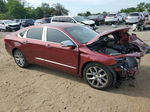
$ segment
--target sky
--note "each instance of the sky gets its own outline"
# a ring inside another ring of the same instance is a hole
[[[35,7],[40,6],[42,2],[47,3],[49,3],[51,5],[55,3],[59,3],[63,5],[65,8],[69,10],[69,15],[74,16],[81,12],[84,12],[89,11],[93,13],[97,13],[105,11],[108,12],[116,12],[123,8],[134,7],[135,7],[141,2],[143,2],[150,3],[150,0],[26,0],[31,6]]]

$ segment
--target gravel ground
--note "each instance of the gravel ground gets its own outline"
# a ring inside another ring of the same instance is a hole
[[[48,68],[35,65],[30,66],[28,69],[23,69],[18,67],[15,63],[12,57],[8,55],[4,48],[4,44],[1,38],[0,41],[0,101],[0,112],[150,112],[150,86],[149,88],[150,82],[150,56],[149,54],[142,58],[142,60],[139,74],[137,75],[135,80],[129,80],[123,82],[120,88],[112,88],[106,91],[95,90],[87,85],[83,80],[62,72]],[[135,32],[139,37],[145,41],[150,44],[150,31],[143,32]],[[101,26],[97,31],[101,31],[112,28],[111,26]],[[0,32],[0,37],[2,37],[9,33],[4,33]]]

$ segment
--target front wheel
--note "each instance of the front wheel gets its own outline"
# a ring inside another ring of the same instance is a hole
[[[102,90],[105,89],[109,88],[111,85],[113,81],[113,77],[111,72],[104,66],[98,63],[91,63],[87,65],[84,69],[83,73],[84,79],[91,87]]]
[[[22,52],[18,49],[16,49],[13,54],[14,58],[14,59],[16,63],[19,67],[24,68],[28,66],[28,63],[25,57]]]

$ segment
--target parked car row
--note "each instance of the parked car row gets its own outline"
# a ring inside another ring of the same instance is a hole
[[[118,24],[124,22],[127,24],[132,24],[137,23],[144,20],[146,16],[147,18],[149,15],[149,13],[147,12],[130,12],[132,13],[127,14],[129,13],[112,13],[105,15],[107,14],[103,15],[105,14],[97,15],[93,15],[86,17],[89,19],[95,21],[96,26],[97,25],[104,24],[113,24],[117,23]]]
[[[74,23],[87,26],[88,27],[91,29],[96,30],[97,27],[95,26],[102,24],[118,24],[124,22],[127,24],[133,24],[141,22],[139,21],[144,21],[145,18],[150,16],[148,12],[133,12],[128,14],[126,13],[114,13],[106,14],[96,15],[92,15],[87,17],[75,16],[59,16],[47,17],[40,19],[35,20],[31,19],[23,19],[5,20],[0,20],[0,30],[8,31],[12,31],[14,30],[16,31],[23,27],[27,27],[35,24],[35,25],[51,23]]]

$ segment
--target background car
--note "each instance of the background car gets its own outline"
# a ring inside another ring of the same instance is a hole
[[[128,13],[118,13],[122,16],[123,20],[124,22],[125,20],[128,15]]]
[[[135,12],[131,13],[129,13],[129,14],[126,18],[125,20],[126,24],[132,24],[140,22],[142,19],[141,15],[139,14],[141,13]]]
[[[108,14],[105,18],[105,23],[121,23],[123,21],[123,17],[118,13],[111,13],[113,14]]]
[[[34,25],[34,20],[32,19],[24,19],[21,21],[21,25],[24,27],[27,27],[33,25]]]
[[[139,12],[139,13],[141,17],[142,22],[145,18],[145,14],[144,16],[143,12]]]
[[[16,21],[8,20],[0,20],[0,30],[8,31],[12,31],[15,30],[16,31],[20,29],[20,24],[15,22]]]
[[[77,16],[73,17],[69,16],[55,16],[51,18],[51,23],[56,23],[60,22],[65,23],[74,23],[82,25],[85,25],[90,28],[94,30],[96,29],[95,22],[92,20],[82,18],[84,17]]]
[[[103,24],[105,20],[105,16],[103,15],[91,15],[93,16],[88,16],[88,19],[95,21],[95,24],[98,25]]]
[[[43,24],[50,23],[51,19],[51,16],[50,18],[46,18],[38,19],[35,21],[35,25]]]

